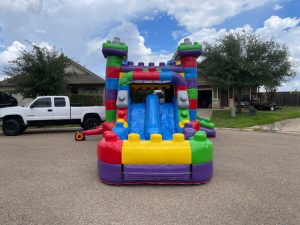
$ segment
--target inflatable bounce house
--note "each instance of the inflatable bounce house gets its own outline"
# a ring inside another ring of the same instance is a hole
[[[98,145],[98,171],[100,179],[104,182],[110,184],[199,184],[208,182],[211,178],[213,173],[213,144],[207,137],[214,137],[215,133],[212,123],[208,120],[197,117],[197,100],[198,96],[197,85],[197,64],[196,60],[202,53],[201,45],[197,42],[191,43],[189,39],[185,39],[178,47],[173,59],[167,63],[159,63],[158,67],[151,63],[147,66],[140,62],[136,65],[127,60],[128,48],[126,44],[121,42],[118,37],[113,40],[104,43],[102,52],[107,60],[106,73],[106,93],[105,97],[106,115],[106,120],[103,124],[103,138]],[[202,129],[201,124],[206,124]]]

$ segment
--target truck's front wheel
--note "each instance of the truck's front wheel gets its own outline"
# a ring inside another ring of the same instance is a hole
[[[101,122],[99,118],[95,117],[90,117],[86,119],[83,122],[83,128],[86,130],[94,129],[95,128],[99,125],[100,125],[100,121]]]
[[[2,129],[5,135],[10,136],[15,136],[21,133],[22,127],[22,126],[19,120],[15,119],[8,119],[3,122]]]

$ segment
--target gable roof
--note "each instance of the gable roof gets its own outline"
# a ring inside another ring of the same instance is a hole
[[[1,81],[0,82],[0,87],[12,87],[14,86],[10,83],[9,82],[9,78],[7,78]]]
[[[71,74],[67,79],[67,84],[71,85],[74,84],[103,84],[106,82],[102,78],[96,75],[88,74]]]
[[[69,85],[78,84],[76,85],[85,84],[105,84],[105,80],[83,66],[71,59],[69,59],[69,63],[74,66],[76,67],[84,73],[76,74],[71,74],[67,79],[67,84]],[[13,87],[14,85],[9,82],[10,77],[1,81],[0,82],[0,87]]]
[[[67,78],[68,82],[68,84],[104,84],[105,82],[105,80],[83,66],[71,59],[69,59],[70,64],[71,64],[76,67],[83,71],[85,73],[78,74],[74,74]]]

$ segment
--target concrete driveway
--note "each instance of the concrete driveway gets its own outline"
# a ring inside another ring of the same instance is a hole
[[[98,181],[96,170],[96,151],[97,137],[92,137],[84,142],[74,142],[74,132],[55,132],[41,133],[33,132],[15,137],[6,137],[0,134],[0,224],[24,225],[31,224],[98,224],[202,224],[286,224],[300,224],[300,140],[299,135],[244,131],[218,130],[218,137],[214,140],[215,146],[215,173],[211,182],[205,185],[192,186],[110,186],[103,184]]]
[[[295,118],[297,119],[292,119],[284,120],[270,124],[260,125],[252,127],[252,128],[267,131],[271,131],[275,132],[288,133],[300,134],[300,118]]]

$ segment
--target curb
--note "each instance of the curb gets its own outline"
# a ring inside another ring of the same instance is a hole
[[[225,130],[242,131],[250,131],[265,132],[276,133],[289,134],[300,135],[300,132],[294,131],[288,131],[274,130],[266,129],[256,128],[258,127],[253,128],[249,127],[250,128],[214,128],[217,130]]]

